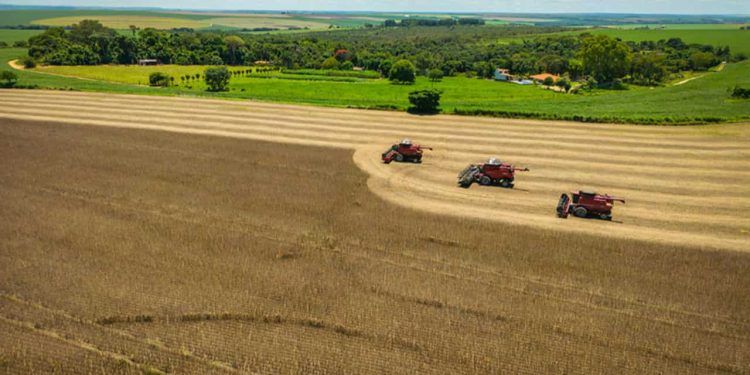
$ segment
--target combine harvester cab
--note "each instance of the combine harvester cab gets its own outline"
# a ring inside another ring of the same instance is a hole
[[[486,163],[479,165],[470,165],[461,172],[458,176],[458,182],[460,186],[466,188],[470,187],[472,183],[477,182],[482,185],[488,186],[491,185],[498,185],[507,188],[514,188],[515,172],[529,171],[529,168],[517,168],[513,165],[502,162],[495,158],[490,158]]]
[[[421,163],[423,155],[423,150],[432,150],[432,148],[424,146],[412,144],[411,139],[404,139],[398,144],[393,145],[381,155],[382,160],[386,165],[393,161],[401,162],[410,161],[416,163]]]
[[[612,220],[612,210],[615,201],[625,204],[625,199],[610,196],[606,194],[602,195],[592,191],[586,191],[582,190],[577,192],[572,192],[570,196],[564,193],[560,197],[556,210],[558,218],[566,218],[571,214],[580,218],[595,217],[605,220]]]

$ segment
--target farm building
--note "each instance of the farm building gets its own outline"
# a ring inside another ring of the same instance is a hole
[[[542,73],[540,74],[530,76],[531,79],[538,82],[542,82],[546,80],[548,78],[552,78],[553,82],[559,81],[560,77],[556,75],[548,73]]]
[[[515,78],[511,75],[508,69],[503,69],[497,68],[494,74],[494,79],[497,81],[511,81]]]
[[[138,61],[138,65],[144,66],[151,65],[158,65],[159,63],[159,61],[155,59],[139,59]]]

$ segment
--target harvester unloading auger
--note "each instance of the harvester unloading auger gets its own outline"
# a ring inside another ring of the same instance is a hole
[[[572,192],[570,196],[567,194],[563,193],[560,198],[556,209],[558,217],[563,218],[567,218],[571,213],[575,216],[583,218],[590,217],[597,217],[604,220],[612,220],[612,209],[615,201],[625,204],[625,199],[607,195],[598,194],[592,191],[586,191],[582,190],[577,192]]]
[[[513,165],[499,161],[495,158],[490,158],[486,163],[477,165],[471,164],[458,174],[458,183],[461,187],[466,188],[470,187],[475,181],[483,185],[499,185],[506,188],[514,188],[515,172],[529,171],[529,168],[517,168]]]
[[[423,155],[423,150],[432,150],[432,148],[415,144],[412,144],[411,140],[407,138],[402,140],[399,144],[394,144],[382,154],[382,161],[387,164],[393,161],[401,162],[410,161],[416,163],[421,163]]]

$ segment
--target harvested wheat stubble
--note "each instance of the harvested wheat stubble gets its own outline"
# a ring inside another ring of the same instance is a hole
[[[0,319],[21,333],[0,336],[0,362],[8,372],[44,371],[39,357],[66,370],[80,350],[105,369],[122,365],[123,371],[309,373],[402,373],[405,368],[426,373],[653,372],[749,372],[750,304],[745,294],[750,286],[750,256],[742,252],[700,250],[648,241],[622,240],[488,221],[437,215],[406,209],[376,198],[367,187],[369,177],[352,163],[352,150],[271,143],[231,138],[2,119],[0,125],[0,267]],[[12,350],[20,340],[38,340],[45,352],[40,356]]]
[[[750,137],[748,127],[741,124],[674,128],[469,118],[453,116],[417,117],[396,113],[215,100],[80,93],[5,90],[0,95],[6,105],[0,112],[6,118],[49,120],[93,125],[153,129],[339,148],[354,149],[354,163],[369,174],[368,185],[380,197],[394,203],[435,213],[527,225],[569,232],[593,232],[615,238],[632,238],[705,248],[745,251],[750,249]],[[590,220],[559,220],[552,215],[558,194],[583,187],[593,187],[603,192],[626,197],[629,205],[616,209],[614,224]],[[478,162],[491,155],[528,167],[533,171],[520,177],[516,190],[479,188],[460,190],[455,187],[455,173],[470,162]],[[437,148],[419,168],[381,164],[378,157],[384,147],[405,135]]]

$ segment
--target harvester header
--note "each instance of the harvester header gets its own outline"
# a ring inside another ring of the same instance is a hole
[[[571,192],[570,195],[563,193],[560,198],[556,210],[558,217],[563,218],[567,218],[571,213],[575,216],[583,218],[590,217],[597,217],[604,220],[612,220],[612,210],[615,201],[625,204],[625,200],[622,198],[611,196],[607,194],[599,194],[593,191],[587,190],[581,190],[576,192]]]
[[[484,164],[471,164],[459,173],[458,178],[458,183],[461,187],[468,188],[476,181],[482,185],[499,185],[503,187],[510,188],[514,188],[515,172],[525,172],[530,170],[527,168],[518,168],[511,164],[503,162],[495,158],[489,158]]]
[[[381,157],[384,163],[388,164],[393,161],[401,162],[410,161],[416,163],[421,163],[423,155],[423,150],[432,150],[431,147],[413,144],[410,138],[404,138],[399,143],[393,145],[381,155]]]

